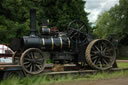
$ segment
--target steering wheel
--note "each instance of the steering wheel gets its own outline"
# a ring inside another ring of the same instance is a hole
[[[88,29],[86,25],[83,21],[77,20],[75,20],[73,21],[68,24],[67,31],[67,35],[71,40],[72,41],[75,43],[79,43],[80,44],[86,41],[88,32]]]

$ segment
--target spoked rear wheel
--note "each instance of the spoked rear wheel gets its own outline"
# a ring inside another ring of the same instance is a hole
[[[108,69],[113,65],[116,58],[116,53],[114,47],[111,43],[112,42],[110,42],[106,40],[95,39],[97,40],[93,40],[92,43],[91,41],[87,48],[85,53],[86,55],[86,60],[90,67],[101,70],[105,70]]]
[[[42,51],[40,49],[34,48],[30,48],[25,51],[24,52],[21,56],[20,62],[24,71],[30,74],[37,74],[41,73],[44,69],[46,61],[45,57],[43,55]]]

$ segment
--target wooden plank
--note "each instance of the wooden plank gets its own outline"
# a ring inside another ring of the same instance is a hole
[[[15,65],[12,63],[0,63],[0,67],[2,65]]]
[[[0,65],[0,68],[9,67],[18,67],[22,65]]]
[[[67,71],[55,72],[46,72],[43,74],[53,75],[66,74],[70,74],[83,73],[94,73],[98,71],[96,70],[85,70],[81,71]]]
[[[43,72],[43,74],[50,75],[58,75],[71,74],[93,74],[101,72],[110,72],[123,71],[127,71],[128,69],[128,68],[114,68],[107,70],[103,71],[99,70],[86,70],[72,71],[68,71],[54,72]]]

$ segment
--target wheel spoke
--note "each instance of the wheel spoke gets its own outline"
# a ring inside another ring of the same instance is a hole
[[[95,59],[94,62],[95,65],[98,59]]]
[[[104,48],[105,50],[107,46],[106,45],[103,41],[102,43],[103,49],[102,51],[104,51]]]
[[[97,59],[99,57],[97,56],[93,57],[92,56],[92,60]]]
[[[103,48],[101,44],[100,49],[101,47],[101,51],[103,51]]]
[[[75,35],[78,33],[76,32],[71,36],[71,40],[74,36],[77,37]]]
[[[91,51],[91,53],[98,54],[100,52],[98,51]]]
[[[104,53],[107,49],[108,48],[104,48],[103,52],[104,50]]]
[[[96,50],[100,52],[100,50],[96,45],[95,48],[98,49]]]
[[[44,60],[44,58],[40,58],[42,59],[38,59],[35,61],[39,62],[43,62]]]
[[[30,61],[32,60],[28,58],[24,58],[24,60]]]
[[[99,52],[94,52],[92,53],[91,54],[91,58],[93,56],[97,56]]]
[[[31,66],[31,63],[27,65],[24,67],[29,68]]]
[[[101,61],[99,61],[100,67],[101,69],[103,67]]]
[[[109,52],[113,51],[112,47],[111,49],[108,49],[104,52]]]
[[[40,65],[36,65],[37,68],[40,69],[41,69],[41,66]]]
[[[102,59],[105,64],[108,65],[109,65],[107,61],[104,59]]]
[[[105,58],[111,59],[113,57],[109,56],[105,56]]]
[[[25,62],[22,64],[29,64],[31,62]]]
[[[101,59],[100,56],[97,60],[97,63],[95,64],[99,64],[99,63]]]
[[[34,59],[34,55],[32,51],[30,54],[32,58],[33,59]]]
[[[31,59],[32,58],[28,53],[27,56]]]
[[[84,27],[84,25],[82,25],[80,29],[80,32]]]
[[[32,66],[31,64],[30,71],[31,73],[32,71]]]
[[[43,64],[40,62],[36,62],[36,64],[41,65]]]

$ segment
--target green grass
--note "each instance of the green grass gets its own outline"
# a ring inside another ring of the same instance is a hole
[[[77,75],[79,74],[75,75],[71,75],[59,76],[51,76],[43,75],[29,76],[24,78],[20,80],[19,80],[15,78],[10,79],[8,80],[4,80],[0,82],[0,85],[46,85],[52,83],[64,82],[71,81],[87,80],[97,80],[106,79],[117,78],[124,77],[128,77],[128,71],[122,71],[118,72],[113,72],[111,73],[103,72],[95,74],[85,75]],[[128,63],[118,63],[118,66],[122,68],[124,68],[128,67]]]
[[[117,64],[119,68],[128,68],[128,63],[119,63]]]
[[[73,80],[73,77],[71,75],[59,76],[51,77],[53,76],[41,75],[36,75],[38,76],[33,76],[29,77],[31,76],[27,77],[23,78],[24,79],[19,80],[15,78],[10,79],[6,80],[3,80],[0,84],[1,85],[42,85],[52,83],[54,82],[55,83],[64,81],[62,82],[71,81]]]
[[[69,81],[73,81],[88,80],[99,80],[104,79],[117,78],[124,77],[128,76],[128,71],[119,71],[121,72],[106,73],[107,72],[98,73],[94,75],[95,74],[91,75],[85,75],[87,76],[81,75],[83,76],[79,75],[71,75],[73,76],[69,75],[61,76],[56,76],[52,77],[52,76],[41,75],[29,77],[24,78],[20,80],[14,78],[7,80],[2,81],[0,84],[1,85],[44,85],[52,83],[65,82]]]

